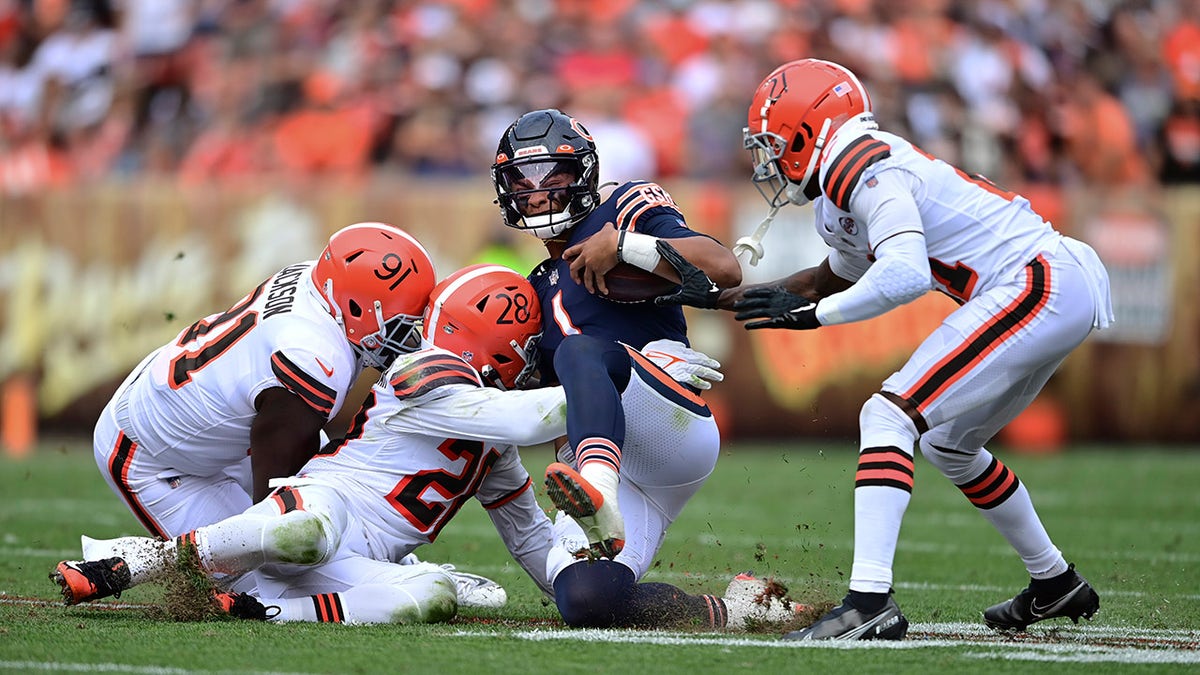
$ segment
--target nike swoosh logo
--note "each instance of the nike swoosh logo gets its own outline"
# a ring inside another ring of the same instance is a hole
[[[334,373],[334,369],[325,365],[319,358],[315,357],[314,358],[319,366],[326,375],[331,377]]]
[[[650,350],[643,353],[647,358],[664,368],[674,364],[684,362],[684,359],[675,356],[667,353],[655,350]],[[659,364],[660,360],[666,364]]]
[[[1065,595],[1057,600],[1044,606],[1039,605],[1036,597],[1031,604],[1030,609],[1031,614],[1040,619],[1056,610],[1068,602],[1079,592],[1083,586],[1081,583]]]

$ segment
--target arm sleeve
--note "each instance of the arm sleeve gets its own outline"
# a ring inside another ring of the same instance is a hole
[[[400,412],[390,417],[384,424],[395,431],[433,435],[442,434],[450,438],[525,446],[547,442],[566,434],[566,400],[561,386],[522,391],[508,391],[457,384],[442,386],[410,403]]]
[[[503,541],[516,562],[522,567],[540,589],[549,597],[553,597],[549,566],[549,561],[553,548],[552,527],[549,519],[537,503],[531,484],[514,496],[497,504],[484,505],[486,510]]]
[[[855,322],[875,317],[919,297],[932,288],[932,274],[929,266],[921,217],[913,196],[909,173],[897,170],[884,170],[877,174],[878,183],[875,187],[857,190],[853,203],[853,214],[867,224],[875,260],[850,288],[821,300],[817,308],[817,318],[824,325]],[[840,276],[839,269],[831,255],[831,269]]]

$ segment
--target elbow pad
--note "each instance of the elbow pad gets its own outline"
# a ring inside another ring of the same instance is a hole
[[[932,288],[932,276],[927,263],[922,269],[906,258],[900,257],[886,257],[877,261],[860,281],[865,281],[874,286],[885,299],[897,306],[913,301],[927,292]]]

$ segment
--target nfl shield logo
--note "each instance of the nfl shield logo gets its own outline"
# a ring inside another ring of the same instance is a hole
[[[559,274],[557,269],[551,270],[549,280],[550,285],[554,286],[558,285],[559,278]]]

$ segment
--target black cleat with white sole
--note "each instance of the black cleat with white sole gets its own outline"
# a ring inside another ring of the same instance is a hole
[[[1075,572],[1073,563],[1063,575],[1049,580],[1032,580],[1029,586],[1012,599],[986,609],[983,614],[986,624],[991,628],[1003,631],[1023,631],[1031,624],[1048,619],[1067,617],[1077,624],[1081,617],[1090,620],[1099,607],[1099,596],[1087,580]]]
[[[842,604],[824,615],[810,627],[785,634],[782,639],[803,641],[812,640],[901,640],[906,636],[909,623],[890,594],[883,607],[876,612],[869,613],[861,611],[850,604],[849,594]]]

